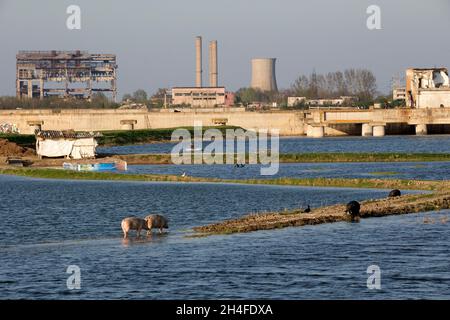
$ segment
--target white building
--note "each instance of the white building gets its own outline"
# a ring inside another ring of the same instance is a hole
[[[100,133],[87,132],[59,131],[48,130],[42,131],[36,131],[36,151],[39,157],[62,157],[74,159],[82,159],[95,158],[97,143],[96,138],[101,137]]]
[[[448,71],[446,68],[435,68],[423,69],[411,68],[406,70],[406,103],[408,107],[417,108],[446,108],[450,107],[450,81]]]
[[[183,105],[188,105],[192,107],[205,108],[211,108],[225,105],[226,92],[224,87],[173,87],[172,90],[172,102],[174,106]]]

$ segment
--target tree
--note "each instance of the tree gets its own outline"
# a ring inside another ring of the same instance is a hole
[[[151,96],[151,103],[153,107],[160,108],[164,107],[165,101],[166,97],[167,99],[167,95],[168,89],[166,88],[159,88],[156,92],[156,93]]]
[[[110,103],[110,102],[107,96],[102,92],[95,92],[93,95],[92,93],[91,102],[94,106],[98,108],[102,108],[107,107]]]
[[[291,86],[291,91],[296,96],[306,97],[308,99],[331,99],[349,95],[358,97],[360,101],[371,102],[376,94],[376,78],[370,70],[364,69],[348,69],[343,71],[331,72],[325,75],[317,74],[314,70],[310,76],[300,75]]]
[[[268,102],[270,101],[269,94],[271,93],[264,92],[260,90],[252,88],[240,88],[236,93],[236,99],[238,103],[243,103],[245,106],[254,102]]]
[[[309,79],[304,75],[300,75],[295,81],[291,88],[293,95],[303,97],[305,97],[309,98],[308,87],[309,89]]]
[[[127,94],[129,93],[125,94],[124,94],[122,98],[122,102],[126,102],[127,100],[131,100],[133,99],[131,94]]]
[[[166,88],[159,88],[156,92],[156,93],[152,95],[152,98],[163,99],[164,99],[164,98],[167,93],[168,89]]]
[[[142,89],[138,89],[133,93],[133,97],[132,98],[135,102],[139,103],[143,103],[147,102],[147,95],[146,91]]]

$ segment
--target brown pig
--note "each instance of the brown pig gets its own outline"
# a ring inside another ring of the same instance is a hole
[[[139,218],[135,217],[129,217],[122,220],[121,225],[124,234],[124,238],[125,240],[128,236],[128,232],[131,230],[136,230],[137,232],[137,236],[139,237],[142,229],[147,230],[148,230],[148,224],[146,219]]]
[[[161,215],[157,214],[146,216],[145,219],[147,222],[147,235],[150,234],[152,229],[155,228],[155,229],[159,228],[159,232],[162,233],[164,228],[165,229],[169,228],[168,225],[168,219]]]

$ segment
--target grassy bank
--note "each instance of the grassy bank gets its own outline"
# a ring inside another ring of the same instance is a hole
[[[299,209],[287,211],[253,214],[246,215],[240,218],[220,222],[204,226],[194,227],[195,233],[190,237],[201,237],[210,235],[239,233],[299,226],[348,221],[350,221],[350,217],[345,211],[346,209],[344,204],[339,204],[313,209],[311,213],[304,213]],[[361,202],[361,218],[379,217],[383,216],[416,213],[446,209],[450,209],[450,191],[433,194],[408,195],[396,198],[388,198],[365,201]],[[444,216],[441,222],[446,223],[449,217]]]
[[[18,144],[19,146],[26,147],[35,147],[35,137],[34,135],[30,135],[10,134],[6,134],[0,133],[0,139],[6,139],[11,142]]]
[[[311,154],[280,154],[279,158],[281,163],[321,163],[344,162],[421,162],[444,161],[450,161],[450,154],[404,153],[406,154],[398,153],[313,153]],[[170,164],[172,163],[170,154],[131,154],[127,155],[114,155],[114,157],[127,161],[130,164]],[[224,164],[225,162],[225,155],[224,157]]]
[[[301,154],[280,154],[280,162],[289,163],[304,162],[308,163],[319,162],[412,162],[445,161],[450,161],[450,154],[446,153],[368,153],[303,153]]]
[[[115,145],[124,145],[148,143],[163,142],[170,141],[173,131],[177,129],[187,129],[193,137],[194,131],[194,127],[183,127],[181,128],[155,129],[134,130],[126,131],[101,131],[103,137],[99,138],[98,141],[99,145],[106,145],[110,146]],[[5,134],[0,134],[0,138],[4,138],[21,146],[29,147],[35,145],[35,135]],[[239,128],[234,126],[216,126],[212,127],[203,127],[203,132],[212,128],[219,130],[225,134],[227,129],[234,129]]]
[[[128,131],[102,131],[103,136],[98,141],[100,145],[120,145],[137,144],[157,142],[163,142],[170,141],[173,131],[177,129],[184,129],[188,130],[193,137],[194,131],[194,127],[183,127],[181,128],[155,129],[136,130]],[[226,129],[235,129],[238,127],[230,126],[216,126],[212,127],[202,127],[203,132],[209,129],[213,128],[219,130],[225,134]]]
[[[231,183],[262,185],[275,185],[298,186],[321,187],[338,187],[361,188],[393,189],[426,190],[431,191],[450,190],[450,181],[405,180],[395,179],[390,180],[384,179],[367,179],[317,178],[305,178],[301,179],[293,178],[265,179],[249,179],[245,180],[191,177],[190,176],[184,177],[172,175],[129,174],[123,174],[107,172],[83,172],[69,171],[60,169],[32,168],[15,168],[1,167],[0,174],[13,175],[36,178],[53,179],[92,180],[119,181],[158,181],[181,182],[198,182]]]

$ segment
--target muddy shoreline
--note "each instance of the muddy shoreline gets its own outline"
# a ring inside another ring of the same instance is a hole
[[[303,213],[300,209],[283,212],[278,212],[255,214],[247,215],[237,219],[223,221],[217,223],[193,228],[194,232],[191,237],[200,237],[212,235],[227,234],[251,232],[261,230],[267,230],[318,224],[350,221],[350,216],[345,213],[345,204],[338,204],[314,209],[309,213]],[[431,194],[407,195],[396,198],[386,198],[374,200],[369,200],[361,202],[361,218],[381,217],[392,215],[398,215],[433,211],[437,210],[450,209],[450,191]]]

